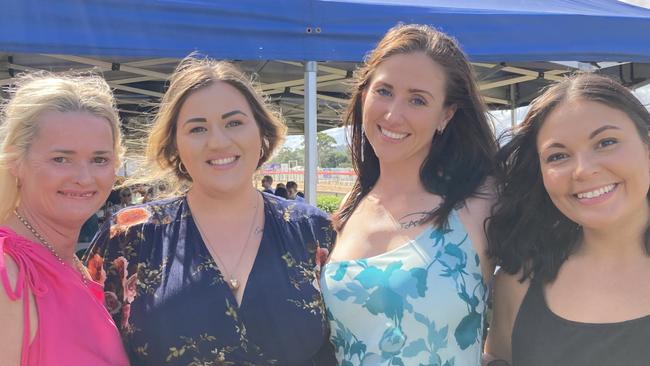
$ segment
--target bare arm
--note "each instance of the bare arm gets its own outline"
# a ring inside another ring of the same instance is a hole
[[[0,334],[0,357],[2,364],[7,366],[20,365],[21,357],[21,350],[24,331],[24,316],[23,311],[24,301],[24,297],[17,300],[11,300],[4,286],[0,284],[0,323],[2,327]],[[8,254],[0,254],[4,256],[4,261],[6,268],[6,272],[11,288],[15,290],[18,274],[18,267]],[[30,343],[35,336],[37,325],[37,314],[33,295],[29,294],[30,304]]]
[[[491,209],[495,202],[496,196],[492,180],[488,180],[479,190],[481,194],[477,197],[472,197],[466,200],[464,206],[459,212],[461,220],[467,232],[476,252],[479,256],[481,269],[485,283],[489,288],[493,277],[495,266],[493,262],[487,255],[487,240],[484,225],[485,221],[490,214]]]
[[[495,360],[504,360],[510,364],[512,360],[512,333],[517,315],[522,302],[529,286],[529,281],[519,283],[520,274],[510,275],[499,269],[495,277],[493,292],[493,311],[485,348],[484,365],[489,365],[489,362]]]

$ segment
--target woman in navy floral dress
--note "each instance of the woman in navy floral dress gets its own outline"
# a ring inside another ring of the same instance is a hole
[[[118,212],[100,232],[86,255],[91,274],[99,280],[105,279],[107,306],[121,330],[128,354],[133,365],[329,365],[335,363],[317,280],[321,263],[327,255],[332,239],[329,218],[312,206],[258,192],[252,184],[252,174],[272,153],[281,140],[285,129],[280,119],[270,112],[244,76],[230,64],[190,57],[183,60],[172,77],[170,87],[163,100],[148,141],[149,178],[166,178],[181,193],[174,197],[128,208]]]

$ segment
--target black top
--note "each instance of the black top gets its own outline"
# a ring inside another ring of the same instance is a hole
[[[533,280],[525,296],[514,324],[512,336],[512,354],[513,366],[563,366],[633,366],[650,365],[650,315],[640,318],[621,322],[600,324],[576,322],[559,317],[548,308],[543,293],[543,286],[537,281]],[[594,307],[598,304],[588,304]]]

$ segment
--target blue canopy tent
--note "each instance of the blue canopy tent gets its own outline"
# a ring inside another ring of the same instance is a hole
[[[475,64],[482,82],[481,87],[487,102],[511,106],[530,99],[531,95],[525,88],[536,90],[548,80],[556,80],[571,68],[554,69],[539,61],[567,60],[597,62],[607,61],[626,62],[615,70],[630,85],[643,84],[650,76],[650,66],[631,62],[650,62],[650,10],[611,0],[349,0],[245,0],[233,1],[195,0],[23,0],[19,1],[5,0],[0,13],[0,57],[7,61],[0,64],[0,85],[8,84],[16,71],[46,68],[56,70],[92,65],[100,69],[117,91],[121,106],[133,104],[134,93],[150,98],[159,98],[164,90],[164,81],[178,58],[196,50],[216,58],[243,60],[248,69],[269,76],[263,90],[281,100],[305,96],[304,119],[307,155],[306,192],[311,201],[315,196],[315,184],[307,179],[315,177],[316,122],[319,103],[344,103],[344,91],[331,85],[347,78],[354,66],[336,63],[342,61],[359,62],[389,28],[398,22],[431,24],[456,37]],[[296,74],[296,66],[300,66],[300,81],[276,79],[278,74]],[[284,60],[279,66],[266,60]],[[517,62],[535,62],[524,67]]]
[[[3,2],[0,17],[0,50],[12,52],[112,56],[181,57],[196,49],[214,57],[245,60],[251,59],[309,61],[360,61],[388,28],[399,22],[432,24],[457,38],[473,61],[533,61],[556,60],[617,61],[650,62],[650,43],[646,41],[650,31],[650,10],[611,0],[280,0],[273,1],[245,0],[234,1],[182,0],[22,0]]]

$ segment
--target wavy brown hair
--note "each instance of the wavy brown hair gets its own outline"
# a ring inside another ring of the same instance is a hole
[[[469,197],[478,194],[479,188],[491,171],[497,147],[491,127],[488,121],[486,107],[482,100],[471,65],[455,39],[429,26],[423,25],[397,25],[389,30],[377,46],[367,57],[364,63],[356,72],[349,105],[344,117],[344,122],[352,131],[350,145],[353,167],[358,177],[346,201],[333,217],[334,225],[337,231],[341,231],[359,203],[369,192],[380,176],[379,160],[369,142],[363,135],[362,121],[363,95],[379,65],[393,55],[419,53],[424,53],[443,68],[446,77],[444,106],[456,106],[456,112],[441,135],[436,136],[428,154],[420,168],[420,180],[427,191],[443,197],[443,203],[429,215],[426,222],[433,222],[439,227],[444,226],[451,211]]]
[[[257,164],[258,168],[271,157],[275,149],[282,144],[287,129],[281,117],[262,96],[261,92],[257,89],[252,79],[232,64],[225,61],[219,61],[208,58],[201,58],[196,54],[191,54],[180,62],[170,79],[168,88],[161,102],[150,131],[146,149],[146,167],[142,176],[125,183],[126,185],[164,180],[171,185],[170,194],[178,193],[192,182],[192,178],[187,174],[179,169],[180,158],[177,151],[176,138],[177,119],[182,105],[192,93],[207,87],[217,82],[227,83],[239,91],[246,99],[252,111],[254,119],[260,131],[260,136],[263,153]]]
[[[556,208],[544,187],[537,148],[537,136],[546,119],[559,105],[577,100],[593,101],[624,112],[633,122],[643,142],[649,146],[650,113],[630,91],[612,79],[594,74],[578,74],[550,87],[530,104],[530,109],[521,125],[500,137],[511,140],[502,147],[497,156],[497,183],[499,198],[487,223],[488,253],[502,269],[511,274],[522,272],[522,280],[533,277],[543,282],[554,280],[561,266],[576,248],[583,234],[579,225],[569,219]],[[650,255],[650,230],[646,229],[644,240],[646,250]]]

